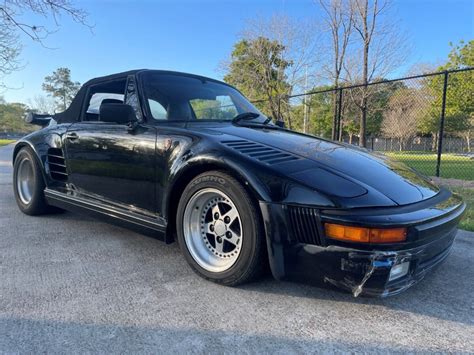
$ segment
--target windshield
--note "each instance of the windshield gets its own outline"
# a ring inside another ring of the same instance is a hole
[[[265,121],[266,118],[241,94],[236,90],[229,86],[214,81],[201,78],[170,73],[146,72],[143,76],[143,81],[146,98],[151,113],[154,119],[161,120],[231,120],[238,115],[247,112],[259,113],[259,117],[252,120],[255,122]]]

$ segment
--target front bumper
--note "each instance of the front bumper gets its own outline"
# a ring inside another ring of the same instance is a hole
[[[336,210],[328,211],[305,207],[299,207],[261,202],[260,204],[265,226],[270,265],[274,277],[279,280],[299,281],[320,286],[329,284],[351,292],[355,297],[361,295],[382,297],[399,293],[421,280],[428,272],[443,261],[450,253],[457,231],[457,226],[465,208],[459,198],[451,197],[429,206],[425,203],[408,208],[374,209],[344,213]],[[322,227],[325,221],[333,221],[365,226],[406,226],[409,234],[406,243],[374,246],[339,242],[326,238]],[[403,273],[394,279],[393,269],[402,263],[404,267]]]

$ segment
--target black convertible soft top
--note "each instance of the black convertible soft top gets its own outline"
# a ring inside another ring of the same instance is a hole
[[[85,95],[86,95],[88,87],[92,85],[101,83],[105,81],[108,81],[121,78],[126,77],[130,75],[135,75],[139,72],[147,70],[145,69],[137,69],[105,76],[92,79],[83,84],[68,108],[64,111],[56,114],[52,117],[59,123],[70,123],[75,122],[79,119]]]
[[[144,69],[136,69],[132,70],[113,74],[92,79],[83,84],[68,108],[64,111],[53,115],[54,120],[59,123],[72,123],[78,121],[80,116],[84,99],[90,86],[112,80],[119,79],[132,75],[134,76],[141,72],[157,72],[167,74],[172,74],[193,77],[212,81],[232,87],[235,89],[234,87],[224,82],[210,78],[198,75],[181,72],[164,70]],[[50,116],[48,115],[36,115],[37,117],[44,116]]]

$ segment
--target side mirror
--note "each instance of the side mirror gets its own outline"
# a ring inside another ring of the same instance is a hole
[[[103,122],[107,122],[121,124],[133,124],[138,121],[134,109],[130,105],[119,103],[105,103],[100,105],[99,114],[99,120]]]

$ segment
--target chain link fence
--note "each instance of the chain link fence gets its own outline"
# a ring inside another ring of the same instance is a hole
[[[403,78],[338,88],[323,88],[303,94],[272,98],[271,111],[269,101],[255,102],[261,110],[284,121],[288,128],[326,138],[366,147],[381,152],[406,163],[426,175],[467,180],[474,180],[474,67]]]

